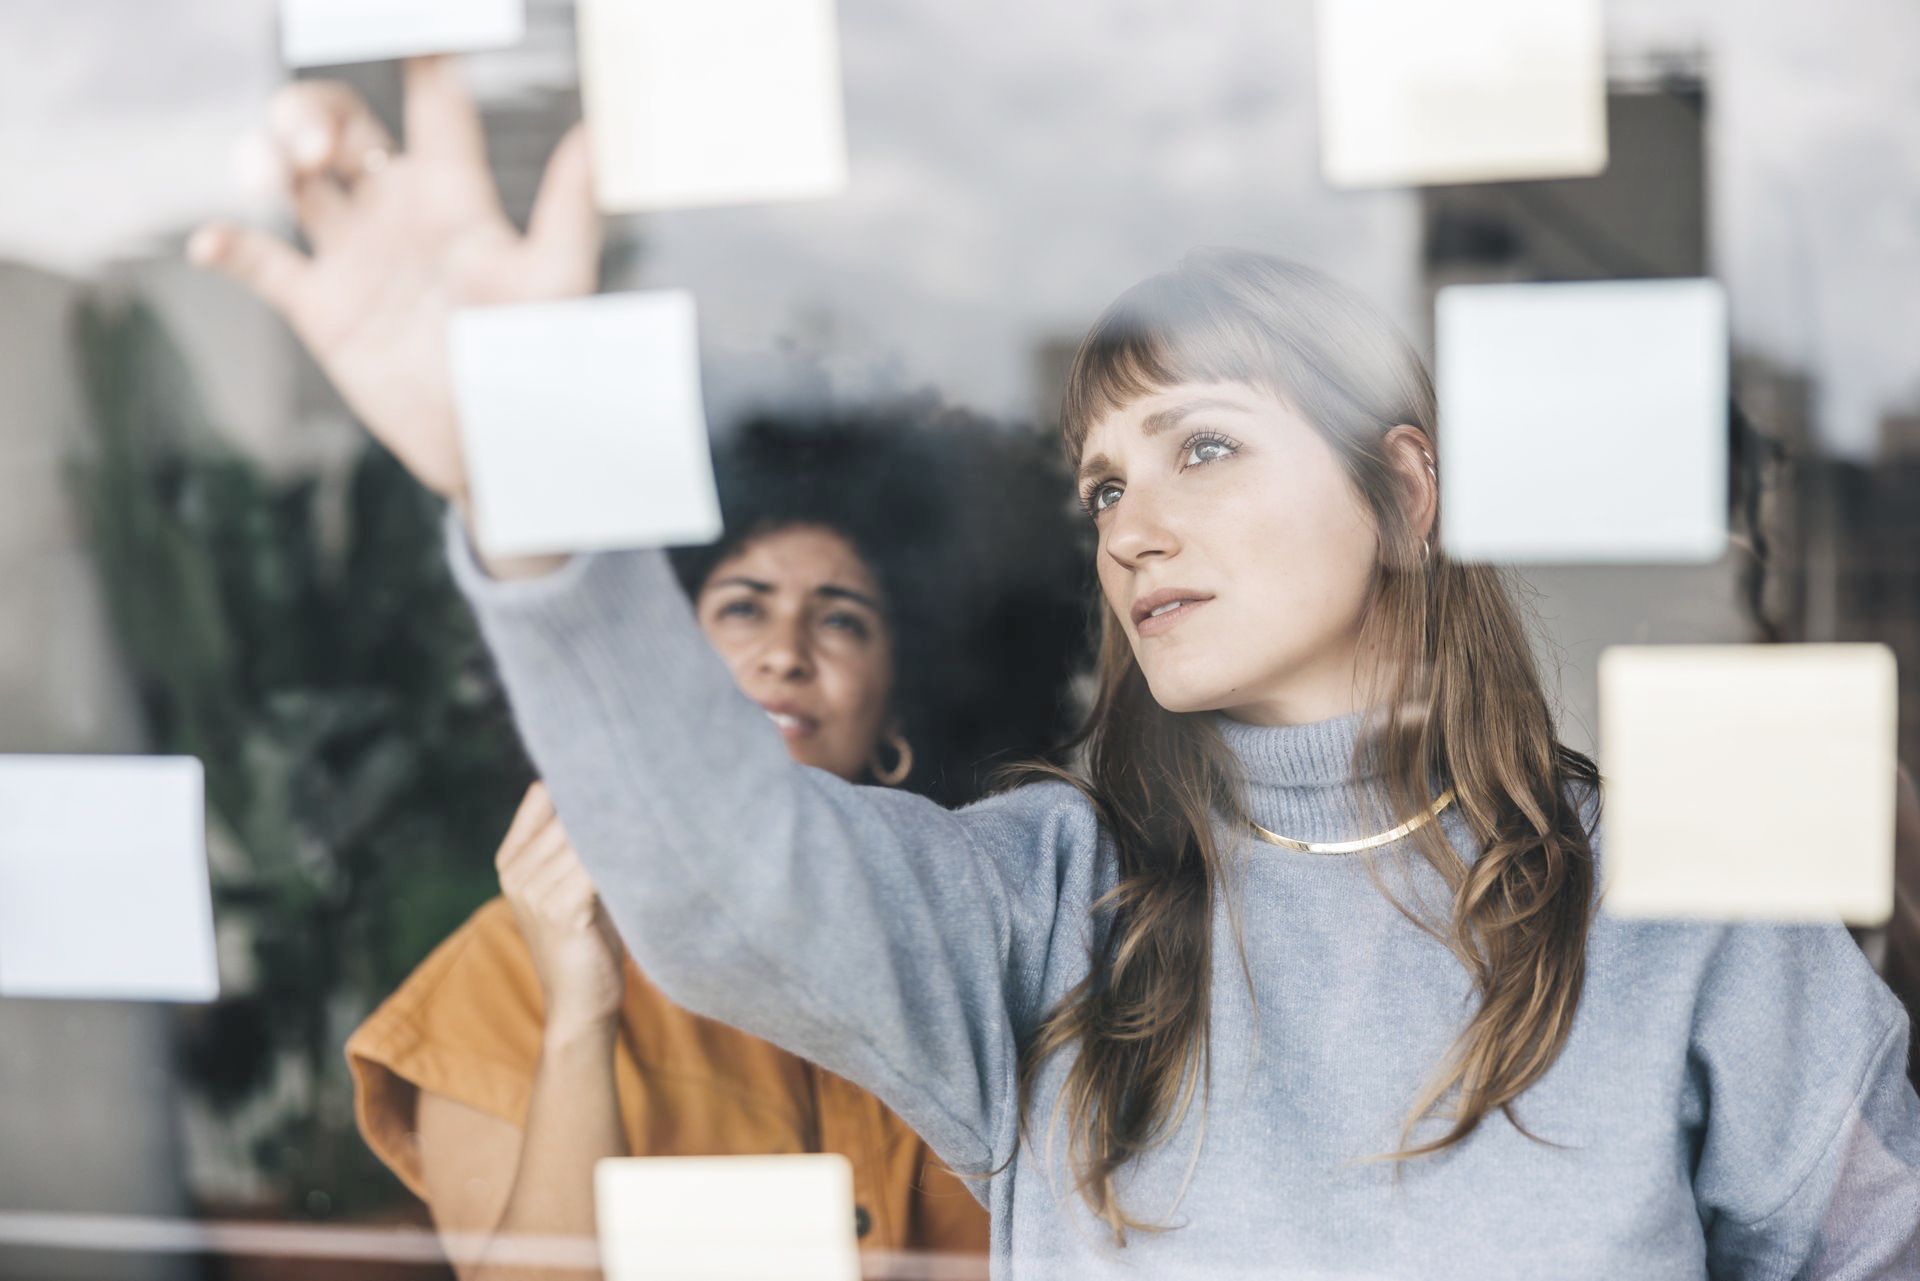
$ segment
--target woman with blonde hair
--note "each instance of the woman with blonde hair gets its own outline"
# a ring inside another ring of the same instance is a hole
[[[1093,327],[1073,364],[1062,422],[1096,547],[1106,635],[1083,772],[1018,787],[958,812],[797,767],[706,647],[658,553],[479,565],[454,527],[454,563],[507,679],[525,735],[598,889],[647,972],[680,1002],[779,1043],[872,1089],[978,1185],[993,1214],[993,1263],[1000,1276],[1904,1278],[1920,1263],[1920,1106],[1905,1078],[1906,1016],[1840,928],[1629,922],[1598,915],[1597,780],[1591,763],[1558,744],[1522,630],[1496,571],[1452,562],[1438,539],[1434,399],[1422,362],[1374,309],[1319,274],[1254,253],[1205,252],[1127,292]],[[247,279],[286,312],[379,437],[458,509],[465,491],[453,413],[397,412],[447,401],[441,364],[359,336],[426,324],[447,302],[555,288],[551,272],[509,273],[514,254],[551,268],[571,244],[566,153],[526,243],[502,234],[484,275],[446,217],[381,220],[384,206],[457,161],[446,128],[350,184],[313,259],[244,232],[210,231],[195,256]],[[371,243],[428,282],[399,302],[359,287]],[[444,125],[456,102],[439,69],[418,69],[410,113]],[[348,118],[331,131],[334,168],[354,166],[365,124]]]

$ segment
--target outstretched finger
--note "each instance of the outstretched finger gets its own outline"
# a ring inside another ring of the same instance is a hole
[[[268,113],[271,135],[278,153],[295,178],[331,175],[350,184],[384,167],[394,152],[394,140],[362,96],[347,84],[328,81],[303,81],[285,87],[276,94]]]
[[[407,59],[404,70],[405,122],[406,144],[411,152],[426,158],[484,167],[486,162],[484,131],[478,109],[455,58],[443,55]]]
[[[351,198],[338,179],[329,173],[295,176],[292,186],[291,199],[297,222],[315,251],[323,255],[342,228],[349,223],[352,209]]]
[[[549,158],[528,225],[528,248],[564,284],[584,293],[593,291],[602,241],[602,220],[597,205],[590,163],[589,141],[583,124],[576,124],[568,131]]]
[[[298,327],[300,323],[299,315],[311,266],[310,260],[296,248],[265,232],[218,223],[201,227],[188,241],[187,256],[194,265],[219,272],[241,283]]]

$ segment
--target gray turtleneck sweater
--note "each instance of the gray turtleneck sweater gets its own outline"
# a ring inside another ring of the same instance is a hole
[[[1905,1078],[1906,1016],[1840,928],[1596,921],[1577,1020],[1561,1057],[1515,1106],[1533,1141],[1496,1113],[1460,1146],[1401,1168],[1359,1160],[1394,1148],[1400,1121],[1475,1005],[1462,965],[1385,901],[1361,860],[1248,846],[1238,895],[1251,991],[1222,915],[1211,982],[1213,1061],[1207,1106],[1121,1180],[1125,1207],[1170,1227],[1115,1248],[1075,1195],[1062,1140],[1047,1138],[1066,1063],[1058,1058],[1040,1076],[1024,1141],[1016,1101],[1016,1049],[1088,967],[1089,906],[1113,880],[1113,863],[1089,806],[1067,785],[1028,786],[952,813],[914,795],[850,784],[792,762],[766,716],[735,689],[659,553],[586,556],[541,580],[495,583],[474,568],[456,532],[452,558],[500,664],[529,747],[624,939],[643,968],[675,999],[809,1058],[877,1093],[959,1171],[985,1176],[996,1277],[1591,1279],[1920,1278],[1920,1105]],[[1370,832],[1367,781],[1352,774],[1355,722],[1350,719],[1282,729],[1221,724],[1247,774],[1254,820],[1303,840],[1342,840]],[[1441,886],[1416,856],[1390,852],[1378,858],[1388,885],[1431,906]],[[1466,831],[1448,817],[1449,837],[1471,859]]]

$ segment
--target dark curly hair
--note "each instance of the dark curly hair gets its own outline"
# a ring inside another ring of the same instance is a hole
[[[914,749],[914,769],[903,785],[951,806],[983,796],[996,767],[1016,758],[1050,757],[1075,720],[1070,680],[1090,662],[1088,525],[1075,513],[1057,449],[1050,438],[944,405],[930,394],[792,416],[765,414],[749,419],[716,450],[716,469],[726,532],[716,544],[673,551],[674,567],[687,594],[695,597],[716,566],[762,535],[801,524],[829,528],[848,540],[880,584],[894,641],[895,671],[890,707]]]

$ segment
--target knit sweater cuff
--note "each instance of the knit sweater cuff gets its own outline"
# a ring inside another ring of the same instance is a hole
[[[494,578],[482,565],[472,544],[464,522],[453,508],[448,508],[443,516],[446,555],[456,585],[475,606],[497,611],[534,608],[556,603],[575,593],[588,574],[592,556],[585,554],[572,556],[552,571],[533,577],[507,580]]]

